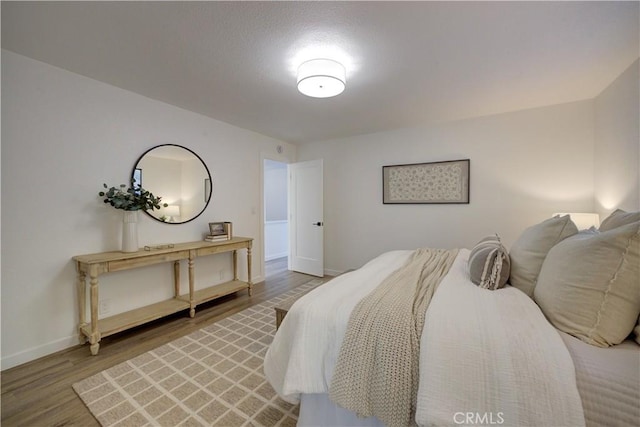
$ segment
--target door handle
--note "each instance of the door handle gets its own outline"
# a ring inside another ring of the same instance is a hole
[[[317,223],[313,223],[312,225],[317,226],[323,226],[323,222],[315,222]]]

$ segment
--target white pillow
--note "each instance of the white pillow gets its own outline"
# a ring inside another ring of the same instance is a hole
[[[541,267],[547,254],[552,247],[564,239],[577,233],[577,228],[568,215],[551,218],[526,229],[512,246],[510,251],[511,269],[509,281],[511,285],[519,289],[532,298]]]
[[[618,227],[624,225],[640,221],[640,212],[627,212],[621,209],[617,209],[613,212],[604,220],[602,222],[599,229],[601,231],[607,231]]]
[[[562,241],[550,250],[543,264],[534,293],[535,300],[545,315],[555,327],[593,345],[604,347],[621,343],[634,330],[640,313],[640,221],[607,231],[596,233],[582,233]]]

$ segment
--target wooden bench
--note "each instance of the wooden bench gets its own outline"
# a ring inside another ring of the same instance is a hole
[[[307,293],[328,282],[328,280],[315,286],[303,293],[286,299],[278,304],[274,307],[276,316],[276,330],[278,329],[284,318],[292,306],[298,299],[307,294]],[[339,275],[349,272],[353,271],[353,269],[349,269]]]
[[[320,285],[314,287],[299,295],[294,296],[286,299],[280,303],[279,303],[274,307],[276,316],[276,330],[278,329],[284,318],[292,306],[297,300],[311,291],[322,285],[323,284],[318,284]]]

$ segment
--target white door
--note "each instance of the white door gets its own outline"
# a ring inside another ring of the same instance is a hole
[[[290,246],[289,269],[308,274],[323,277],[324,273],[323,250],[323,160],[316,160],[289,164],[289,173],[290,181],[289,190],[290,216]]]

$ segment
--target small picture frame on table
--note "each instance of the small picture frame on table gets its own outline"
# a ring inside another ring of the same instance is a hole
[[[209,234],[213,236],[226,235],[227,233],[225,227],[225,223],[223,222],[210,222],[209,225]]]

